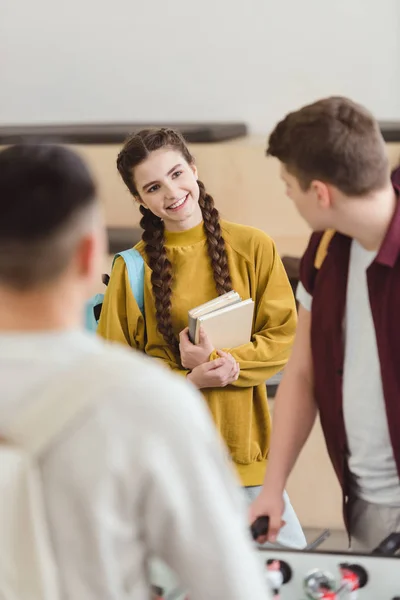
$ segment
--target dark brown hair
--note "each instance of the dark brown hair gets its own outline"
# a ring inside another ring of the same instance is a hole
[[[179,356],[179,346],[178,341],[173,331],[171,316],[171,289],[173,277],[172,265],[168,259],[164,242],[164,222],[141,204],[140,209],[142,217],[140,224],[144,231],[142,237],[152,273],[151,279],[156,308],[156,314],[158,329],[176,356]],[[188,164],[193,164],[194,160],[181,134],[171,129],[164,128],[155,130],[143,130],[135,134],[126,141],[117,159],[117,168],[124,182],[134,197],[139,198],[139,194],[134,181],[133,172],[134,168],[145,160],[153,151],[163,148],[168,148],[179,151]],[[213,270],[214,278],[218,295],[231,291],[232,287],[224,239],[222,237],[218,211],[215,207],[213,199],[206,191],[203,183],[198,181],[200,191],[199,202],[203,217],[204,228],[207,239],[208,252]]]
[[[289,113],[283,120],[279,122],[269,137],[267,155],[278,158],[292,175],[296,177],[303,190],[307,190],[312,180],[319,180],[333,185],[348,196],[362,196],[381,189],[389,183],[389,166],[384,143],[378,124],[372,115],[362,106],[342,97],[330,97],[306,106],[297,111]]]
[[[77,154],[62,146],[43,144],[23,143],[5,148],[0,153],[0,282],[18,291],[25,291],[51,282],[59,277],[67,267],[76,249],[78,243],[97,204],[95,183],[85,163]]]

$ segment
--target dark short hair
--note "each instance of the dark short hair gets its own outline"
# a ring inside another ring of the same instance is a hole
[[[278,158],[290,173],[295,176],[304,190],[308,189],[312,180],[319,180],[333,185],[346,195],[353,196],[362,196],[381,189],[389,183],[389,165],[384,141],[377,122],[369,111],[362,106],[346,98],[340,97],[330,97],[305,106],[299,110],[290,113],[279,122],[269,137],[267,155]]]
[[[84,162],[77,154],[62,146],[39,144],[19,144],[0,151],[0,282],[19,289],[23,289],[46,282],[59,276],[67,266],[76,245],[74,231],[78,231],[80,221],[95,202],[96,191],[94,182],[89,171]]]

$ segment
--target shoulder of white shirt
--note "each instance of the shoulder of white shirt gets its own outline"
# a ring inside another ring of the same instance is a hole
[[[312,296],[305,288],[303,284],[299,281],[296,292],[296,297],[301,306],[308,311],[311,311],[312,305]]]

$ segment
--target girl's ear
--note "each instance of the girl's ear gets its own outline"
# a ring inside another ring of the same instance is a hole
[[[191,168],[194,175],[196,179],[198,179],[198,175],[197,166],[196,167],[195,163],[191,163],[190,165],[190,169]]]
[[[136,203],[141,205],[145,208],[147,209],[148,208],[139,195],[137,194],[138,195],[134,195],[134,199]]]

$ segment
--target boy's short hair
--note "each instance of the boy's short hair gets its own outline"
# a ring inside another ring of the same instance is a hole
[[[362,106],[346,98],[340,97],[331,97],[315,102],[289,114],[279,122],[269,137],[267,155],[278,158],[290,173],[296,177],[303,190],[307,190],[312,180],[319,180],[333,185],[347,196],[363,196],[383,188],[389,183],[389,165],[384,141],[378,124],[370,112]]]
[[[90,217],[91,209],[95,204],[96,191],[94,182],[84,162],[77,154],[62,146],[38,144],[19,144],[0,151],[0,283],[16,289],[22,290],[47,283],[61,275],[68,265],[78,242]]]

